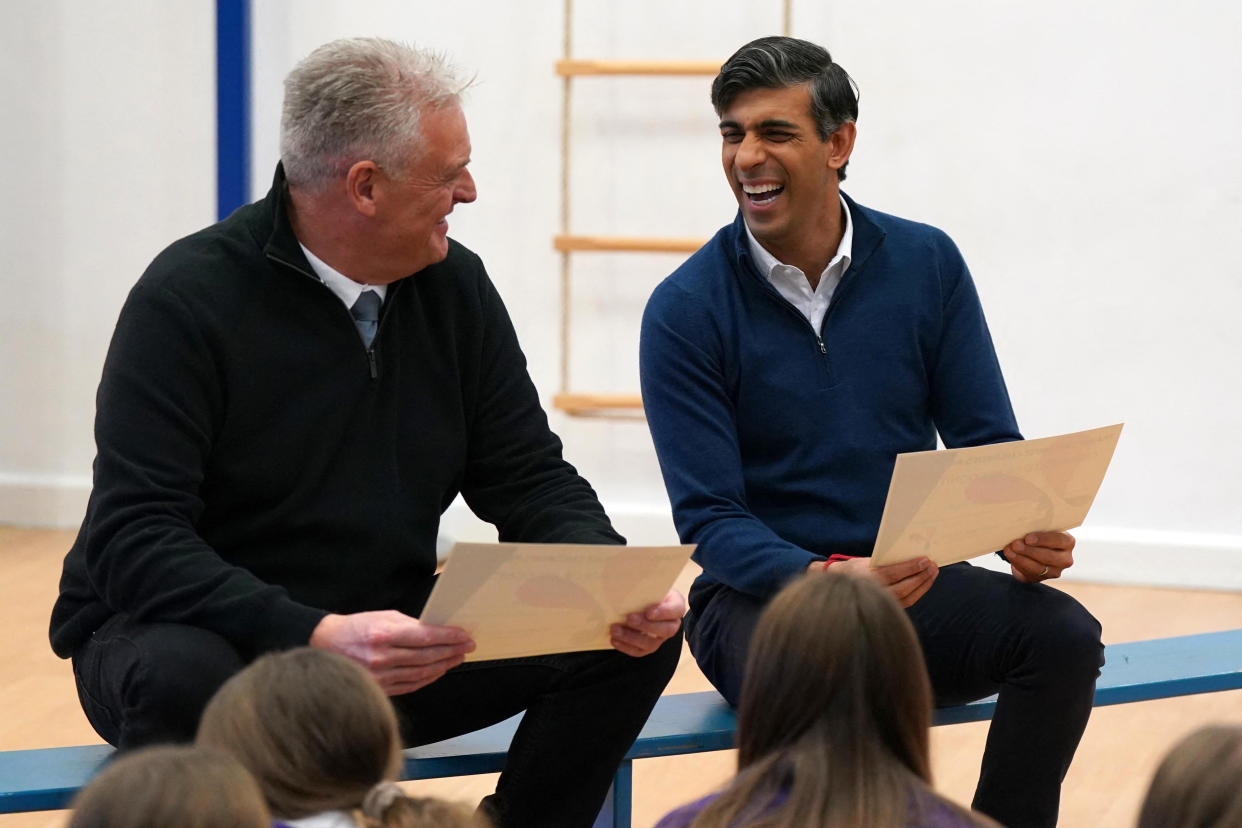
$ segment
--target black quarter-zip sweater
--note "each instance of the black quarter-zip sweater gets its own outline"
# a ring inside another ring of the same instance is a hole
[[[312,274],[286,216],[287,189],[280,168],[268,197],[165,249],[144,273],[124,304],[105,363],[97,398],[94,486],[79,535],[67,556],[51,621],[51,646],[65,658],[113,613],[130,613],[135,619],[188,624],[218,632],[246,655],[305,643],[323,615],[389,608],[417,616],[431,588],[439,517],[460,491],[479,517],[497,526],[501,540],[622,544],[590,487],[562,457],[560,440],[550,431],[505,308],[477,255],[451,240],[447,259],[390,286],[372,348],[364,347],[345,305]]]

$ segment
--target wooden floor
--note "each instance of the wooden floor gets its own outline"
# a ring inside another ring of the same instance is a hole
[[[55,595],[61,560],[73,533],[0,528],[0,705],[0,750],[99,742],[78,707],[70,667],[51,653],[47,643],[48,614]],[[1242,690],[1096,709],[1064,787],[1061,826],[1130,827],[1152,770],[1168,745],[1200,724],[1216,721],[1242,722]],[[1064,589],[1077,597],[1102,621],[1107,643],[1242,627],[1242,594],[1076,584],[1064,584]],[[709,791],[730,776],[734,759],[732,751],[639,761],[635,766],[634,826],[645,828],[674,806]],[[968,804],[976,779],[987,723],[933,728],[934,773],[939,790]],[[495,775],[412,783],[415,792],[476,801],[494,786]],[[709,688],[687,651],[667,692],[687,692]],[[64,825],[64,812],[0,816],[0,828]],[[682,577],[683,592],[693,575],[692,565]]]

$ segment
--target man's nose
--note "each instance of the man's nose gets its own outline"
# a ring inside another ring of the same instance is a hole
[[[750,168],[762,163],[766,156],[762,141],[756,136],[747,133],[739,146],[736,158],[737,165],[744,168]]]
[[[469,203],[474,201],[477,197],[476,185],[472,176],[469,170],[463,170],[462,175],[454,191],[454,203]]]

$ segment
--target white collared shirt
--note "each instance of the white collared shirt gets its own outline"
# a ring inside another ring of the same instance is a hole
[[[275,820],[290,828],[358,828],[358,824],[349,812],[340,810],[323,812],[298,819],[291,819]]]
[[[352,307],[362,293],[367,290],[376,291],[382,303],[386,294],[386,285],[369,285],[356,282],[331,267],[316,256],[299,241],[299,245],[317,277],[344,303],[347,309]]]
[[[795,266],[783,264],[762,246],[746,226],[749,249],[758,269],[786,300],[790,302],[811,324],[817,335],[821,332],[823,320],[834,292],[851,263],[853,230],[850,210],[842,197],[841,202],[844,218],[844,231],[835,255],[821,274],[817,287],[813,291],[804,272]]]

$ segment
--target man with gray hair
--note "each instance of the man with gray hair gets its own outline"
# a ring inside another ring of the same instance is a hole
[[[723,168],[739,208],[738,216],[655,290],[644,314],[639,352],[644,404],[679,532],[704,570],[690,591],[686,638],[705,675],[736,705],[751,634],[763,606],[789,579],[824,572],[875,578],[906,608],[918,633],[938,704],[952,705],[999,692],[973,806],[1012,828],[1056,825],[1061,784],[1089,716],[1102,655],[1099,623],[1071,597],[1042,584],[1073,564],[1074,537],[1050,527],[1014,540],[1003,551],[1012,573],[1000,573],[962,563],[939,568],[925,558],[874,568],[869,562],[897,453],[936,449],[937,432],[948,448],[1021,439],[974,284],[958,250],[943,232],[861,206],[839,190],[855,140],[858,103],[852,80],[824,49],[806,41],[772,36],[745,45],[726,62],[712,85],[712,102],[720,119]]]
[[[593,490],[568,463],[539,403],[508,315],[479,258],[446,236],[453,206],[475,200],[470,144],[459,98],[463,86],[438,57],[381,39],[330,42],[303,60],[287,78],[279,166],[269,196],[161,252],[133,289],[121,313],[98,391],[94,485],[84,522],[65,564],[51,625],[52,648],[72,661],[83,707],[96,731],[119,748],[192,739],[202,709],[219,684],[261,653],[306,644],[342,653],[365,665],[393,699],[407,744],[427,743],[483,727],[526,709],[495,792],[480,807],[498,825],[590,826],[617,766],[676,666],[684,601],[678,593],[612,627],[612,650],[463,664],[474,644],[462,629],[424,625],[417,619],[435,580],[438,519],[458,494],[507,541],[620,544]]]

